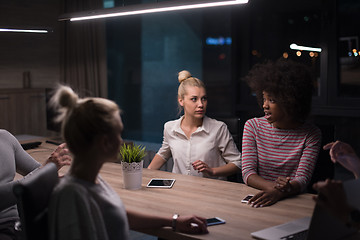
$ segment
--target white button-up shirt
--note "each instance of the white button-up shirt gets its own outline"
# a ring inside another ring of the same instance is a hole
[[[228,163],[232,163],[241,169],[241,155],[233,140],[233,139],[225,123],[204,116],[203,123],[188,139],[180,126],[183,116],[181,118],[176,120],[165,123],[164,128],[164,133],[162,146],[157,154],[167,161],[172,156],[174,163],[172,172],[181,174],[205,177],[209,177],[202,173],[198,173],[198,171],[193,169],[192,164],[195,160],[200,160],[206,163],[211,168],[223,166]],[[220,179],[226,179],[223,177],[217,177]]]

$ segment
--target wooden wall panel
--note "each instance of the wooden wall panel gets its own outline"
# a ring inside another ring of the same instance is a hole
[[[59,28],[60,24],[57,20],[59,13],[60,0],[37,0],[27,1],[13,0],[11,1],[1,1],[0,6],[1,11],[0,16],[1,27],[12,28],[33,28],[48,29],[52,31],[47,34],[13,33],[0,32],[0,88],[23,88],[23,73],[29,71],[31,80],[31,86],[34,88],[43,88],[53,86],[60,78],[60,37]]]
[[[0,89],[0,129],[5,129],[15,135],[18,134],[26,134],[42,136],[48,136],[49,134],[46,128],[46,106],[45,89]]]
[[[30,1],[18,0],[0,1],[0,28],[47,29],[51,32],[47,34],[14,33],[0,32],[0,109],[1,113],[0,122],[0,127],[9,131],[14,134],[51,135],[46,129],[46,112],[45,89],[53,87],[60,80],[60,24],[57,19],[60,12],[60,0],[34,0]],[[29,76],[31,81],[30,88],[25,89],[23,84],[24,72],[29,72]]]

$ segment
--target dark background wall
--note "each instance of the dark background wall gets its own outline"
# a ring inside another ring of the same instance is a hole
[[[124,111],[123,118],[126,129],[124,135],[134,139],[161,142],[164,122],[177,117],[177,72],[187,68],[197,78],[202,78],[202,41],[201,36],[202,18],[190,13],[181,15],[168,13],[151,16],[135,17],[126,20],[118,19],[107,21],[109,81],[109,97],[117,101]]]
[[[60,1],[56,0],[47,1],[43,0],[28,1],[16,0],[12,1],[0,1],[0,28],[25,28],[46,29],[51,32],[46,34],[12,33],[0,32],[0,88],[21,88],[23,85],[23,73],[29,71],[31,80],[32,87],[42,88],[43,87],[51,87],[54,83],[59,81],[60,75],[60,70],[59,66],[60,60],[60,45],[59,24],[57,20],[60,10]]]
[[[249,5],[186,12],[107,20],[108,97],[115,100],[124,111],[123,117],[126,130],[123,136],[133,139],[161,143],[163,124],[167,121],[178,117],[176,100],[177,88],[177,72],[186,69],[206,83],[209,97],[208,116],[215,117],[233,116],[239,117],[244,121],[250,117],[260,116],[261,112],[248,88],[241,80],[247,73],[253,64],[269,59],[275,60],[287,52],[289,56],[312,66],[318,77],[313,100],[313,112],[311,120],[320,126],[324,125],[334,130],[333,139],[339,139],[351,143],[356,149],[360,149],[360,100],[358,66],[357,62],[345,65],[347,59],[358,61],[358,58],[349,58],[339,51],[341,37],[360,35],[355,29],[360,29],[358,16],[359,4],[352,0],[337,1],[333,0],[325,1],[318,0],[288,1],[250,0]],[[60,64],[60,38],[61,24],[57,21],[60,11],[60,0],[47,1],[43,0],[25,1],[0,1],[0,19],[1,27],[44,27],[53,31],[46,35],[11,33],[0,33],[0,88],[22,88],[23,72],[30,71],[33,87],[42,88],[52,87],[59,80]],[[288,49],[292,40],[304,45],[320,46],[323,50],[317,59],[308,57],[298,58]],[[210,37],[216,40],[231,37],[231,44],[210,45],[205,41]],[[131,1],[132,5],[142,1]],[[346,27],[355,24],[353,28]]]

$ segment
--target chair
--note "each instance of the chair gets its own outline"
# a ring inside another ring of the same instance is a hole
[[[318,157],[312,177],[309,184],[307,188],[307,192],[310,193],[316,193],[316,192],[312,187],[313,184],[319,181],[323,181],[327,179],[328,178],[333,179],[334,175],[334,165],[330,159],[329,152],[329,151],[323,149],[322,147],[326,144],[330,142],[334,141],[335,135],[335,126],[332,125],[318,124],[317,125],[321,131],[322,137],[320,151]]]
[[[146,156],[144,158],[144,168],[147,168],[156,154],[157,152],[153,150],[146,150]],[[172,172],[173,164],[173,159],[171,156],[164,164],[160,169],[160,170],[170,172]]]
[[[241,125],[242,125],[240,118],[236,117],[228,117],[226,118],[215,118],[218,120],[224,122],[227,126],[229,131],[232,136],[235,143],[239,151],[241,151],[242,141],[242,134],[243,130]],[[241,172],[238,173],[227,177],[227,180],[233,182],[238,182],[243,183],[242,176]]]
[[[242,134],[242,130],[240,118],[236,117],[228,117],[226,118],[215,118],[218,120],[223,122],[227,125],[228,129],[232,136],[237,147],[238,147],[239,151],[241,151]]]
[[[38,170],[30,176],[29,176],[20,183],[14,184],[13,191],[17,199],[17,205],[21,223],[21,227],[23,235],[23,239],[28,240],[43,240],[48,239],[47,208],[51,195],[53,189],[59,181],[58,177],[57,168],[54,163],[48,163],[42,168]]]

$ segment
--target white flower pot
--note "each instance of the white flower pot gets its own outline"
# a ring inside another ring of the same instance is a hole
[[[121,162],[122,167],[123,179],[123,184],[125,189],[133,190],[140,189],[141,189],[142,181],[142,177],[143,161],[139,162],[135,162],[129,163],[125,162]]]

